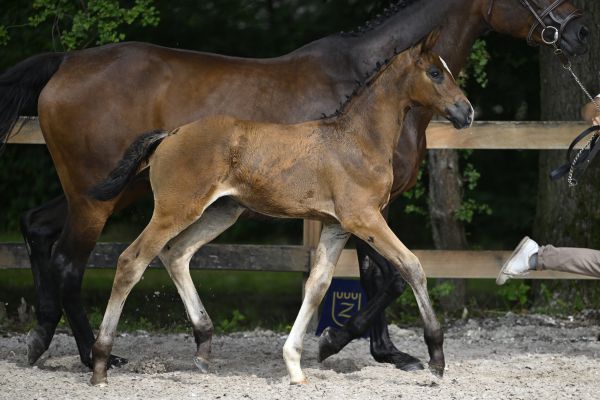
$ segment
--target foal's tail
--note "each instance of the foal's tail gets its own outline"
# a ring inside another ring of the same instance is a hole
[[[44,53],[27,59],[10,68],[0,75],[0,151],[4,147],[11,131],[15,125],[20,115],[37,116],[37,105],[39,96],[42,90],[59,68],[67,53]]]
[[[108,177],[93,187],[89,192],[90,196],[98,200],[105,201],[111,200],[121,193],[126,186],[137,174],[139,165],[150,157],[157,147],[168,134],[168,132],[161,130],[155,130],[140,135],[128,148],[115,169],[111,171]]]

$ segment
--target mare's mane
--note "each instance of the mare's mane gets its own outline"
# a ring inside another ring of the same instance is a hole
[[[373,70],[366,75],[364,79],[355,81],[356,86],[351,94],[346,96],[345,100],[341,102],[338,109],[331,114],[322,113],[323,119],[339,116],[343,114],[353,99],[373,83],[393,58],[403,51],[395,48],[394,53],[391,57],[377,62]],[[358,37],[372,30],[381,25],[392,17],[408,7],[413,5],[420,0],[395,0],[379,14],[355,30],[350,32],[341,32],[342,37]]]
[[[375,67],[366,77],[363,81],[356,81],[356,87],[350,95],[346,95],[346,99],[342,102],[340,104],[339,108],[332,114],[328,115],[324,113],[322,115],[323,119],[341,116],[346,110],[354,98],[360,95],[374,83],[377,79],[387,68],[395,57],[399,56],[400,52],[396,49],[394,49],[394,55],[390,58],[386,59],[381,62],[377,62]],[[403,51],[409,51],[407,49]]]
[[[370,31],[379,26],[395,15],[402,10],[410,6],[419,1],[420,0],[394,0],[389,6],[384,9],[382,13],[378,14],[373,18],[369,20],[354,30],[349,32],[341,32],[341,35],[347,37],[355,37],[360,36]]]

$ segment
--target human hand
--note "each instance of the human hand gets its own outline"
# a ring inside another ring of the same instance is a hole
[[[593,102],[591,102],[587,104],[582,108],[582,116],[584,120],[595,125],[600,125],[600,110],[596,109],[596,104]],[[600,98],[597,98],[597,101],[600,101]]]

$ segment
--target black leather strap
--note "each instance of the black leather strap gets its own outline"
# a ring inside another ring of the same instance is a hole
[[[550,180],[556,180],[568,174],[573,164],[576,154],[574,153],[575,147],[580,141],[591,134],[595,134],[596,135],[590,144],[590,148],[583,151],[575,163],[574,168],[581,173],[582,173],[586,170],[588,166],[600,151],[600,142],[596,132],[600,131],[600,126],[592,126],[581,133],[573,140],[568,149],[566,156],[567,162],[559,167],[550,172]]]

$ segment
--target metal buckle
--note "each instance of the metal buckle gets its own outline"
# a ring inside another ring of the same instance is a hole
[[[556,27],[552,26],[546,26],[542,29],[541,34],[541,38],[543,42],[547,45],[553,45],[557,43],[559,39],[559,31]],[[546,32],[548,32],[549,31],[554,32],[551,40],[547,40],[546,37]]]

